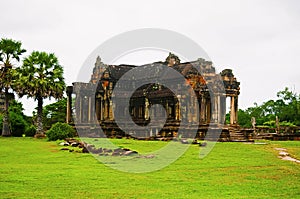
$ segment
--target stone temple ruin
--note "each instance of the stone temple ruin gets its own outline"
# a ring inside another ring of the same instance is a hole
[[[223,141],[236,140],[243,140],[247,139],[247,132],[243,132],[239,127],[237,114],[238,108],[238,97],[240,93],[240,84],[233,74],[231,69],[225,69],[218,75],[211,61],[207,61],[201,58],[196,61],[181,63],[179,58],[171,52],[164,62],[159,62],[143,65],[143,67],[151,67],[155,68],[154,76],[161,73],[157,66],[161,65],[170,67],[176,71],[185,78],[185,86],[177,81],[176,77],[169,74],[164,75],[172,85],[173,89],[182,90],[195,93],[195,95],[183,94],[185,95],[175,95],[172,89],[157,83],[149,83],[137,88],[134,87],[134,82],[140,77],[133,77],[118,85],[123,92],[115,97],[119,99],[115,102],[112,100],[113,90],[122,76],[127,72],[138,67],[133,65],[107,65],[102,62],[98,55],[89,83],[75,82],[67,88],[68,103],[67,106],[67,117],[66,119],[68,123],[76,123],[76,128],[83,130],[88,134],[98,135],[99,128],[95,127],[95,124],[99,124],[103,132],[108,136],[130,136],[138,138],[163,137],[167,137],[172,138],[178,136],[178,127],[184,129],[185,137],[190,137],[204,138],[209,128],[219,129],[222,132],[220,137]],[[152,125],[150,131],[126,130],[122,129],[116,124],[115,117],[116,113],[121,122],[123,118],[125,124],[128,119],[128,113],[134,123],[146,128],[152,117],[159,121],[161,118],[165,122],[162,128],[157,127]],[[226,98],[230,98],[230,123],[225,125],[226,103]],[[130,98],[129,104],[122,103],[123,98],[129,98]],[[128,90],[133,88],[135,91],[129,96]],[[72,107],[72,97],[75,97],[74,107]],[[191,132],[196,132],[196,135],[190,135]],[[162,106],[152,106],[159,103]],[[188,89],[187,84],[193,89]],[[223,89],[222,93],[218,87]],[[192,99],[194,95],[197,99]],[[196,100],[197,104],[192,104]],[[154,110],[150,111],[151,106]],[[215,89],[216,91],[210,92]]]

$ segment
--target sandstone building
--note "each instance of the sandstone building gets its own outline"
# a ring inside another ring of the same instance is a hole
[[[136,137],[165,136],[177,136],[177,131],[179,127],[184,129],[187,134],[196,131],[199,137],[204,136],[209,127],[222,128],[224,132],[229,129],[237,126],[238,119],[237,115],[238,107],[238,98],[240,91],[239,83],[230,69],[225,69],[218,75],[212,63],[201,58],[195,61],[181,63],[178,57],[171,53],[164,62],[157,62],[144,65],[144,67],[154,67],[161,65],[168,66],[180,73],[185,79],[185,85],[177,81],[176,77],[166,74],[163,76],[172,84],[171,88],[155,83],[149,83],[139,87],[135,88],[134,83],[140,77],[133,77],[126,82],[119,86],[123,93],[117,96],[118,100],[114,103],[112,99],[113,91],[119,79],[127,72],[139,66],[131,65],[105,65],[98,56],[91,77],[90,82],[86,83],[80,82],[75,82],[67,88],[68,104],[66,121],[69,123],[76,122],[76,127],[81,126],[91,130],[93,124],[100,124],[101,127],[105,134],[125,136],[129,134]],[[167,119],[162,129],[151,126],[150,131],[128,130],[120,129],[115,120],[116,113],[121,122],[127,123],[129,114],[136,125],[146,128],[152,117],[159,121],[160,117]],[[225,122],[226,106],[226,98],[230,98],[230,123],[224,126]],[[185,95],[175,95],[172,89],[182,90],[186,90],[186,93],[193,91],[195,95],[183,94]],[[122,103],[123,98],[129,98],[131,103],[127,104]],[[130,97],[128,89],[136,88]],[[162,106],[155,106],[156,110],[149,111],[156,103]],[[76,98],[74,106],[72,108],[72,96]],[[158,69],[157,74],[162,73]],[[193,96],[197,97],[193,101]],[[186,85],[189,85],[190,91]]]

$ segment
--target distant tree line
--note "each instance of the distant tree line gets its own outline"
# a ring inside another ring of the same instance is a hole
[[[254,117],[256,122],[256,126],[276,127],[276,115],[280,126],[300,126],[300,95],[286,88],[283,90],[278,92],[276,100],[269,100],[259,105],[256,102],[253,107],[250,107],[244,110],[239,109],[238,114],[238,122],[240,126],[245,127],[252,127],[251,118]],[[226,119],[229,120],[229,115],[227,115]]]

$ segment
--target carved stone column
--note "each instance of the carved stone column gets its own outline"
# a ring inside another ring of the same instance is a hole
[[[220,124],[225,124],[226,107],[226,96],[222,95],[221,97],[220,95],[220,110],[221,108],[220,113]]]
[[[213,123],[217,123],[218,117],[218,107],[217,100],[217,96],[213,95],[211,95],[211,119]]]
[[[181,120],[180,113],[181,115],[180,111],[181,105],[180,103],[181,97],[179,94],[177,97],[177,101],[175,105],[175,120]]]
[[[109,120],[113,120],[114,119],[113,114],[113,108],[114,110],[113,104],[111,98],[109,101]]]
[[[233,96],[231,96],[231,100],[230,103],[231,101],[230,108],[230,124],[234,124],[236,120],[235,115],[236,115],[235,104],[235,97]]]
[[[72,121],[72,100],[73,86],[68,86],[66,91],[67,95],[67,108],[66,113],[67,111],[66,116],[66,123],[71,123]]]
[[[104,100],[104,120],[108,119],[109,116],[108,111],[109,111],[108,108],[108,104],[107,100]]]
[[[79,118],[80,120],[79,116],[80,117],[79,111],[80,107],[80,102],[79,95],[80,94],[76,93],[75,100],[75,118],[77,123],[79,123]]]
[[[87,119],[88,123],[90,123],[92,118],[92,113],[91,115],[92,109],[92,100],[90,96],[88,97],[87,98],[87,110],[88,108],[87,113]]]
[[[209,123],[210,123],[211,117],[211,100],[209,97],[206,101],[206,121],[204,122]]]
[[[237,124],[238,122],[238,96],[235,96],[234,104],[235,112],[235,117],[234,115],[235,119],[234,123]]]
[[[204,95],[203,94],[201,99],[200,114],[200,121],[201,123],[205,123],[206,121],[206,99]]]
[[[144,114],[144,118],[145,120],[149,120],[149,116],[150,118],[149,113],[149,102],[148,98],[145,98],[145,105],[144,110],[145,108]]]

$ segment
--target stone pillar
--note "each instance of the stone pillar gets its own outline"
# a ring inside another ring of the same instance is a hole
[[[218,96],[212,95],[211,96],[211,119],[213,123],[217,123],[218,110],[217,97]]]
[[[175,120],[180,120],[180,106],[179,99],[176,103],[175,108]]]
[[[66,123],[71,123],[72,121],[72,100],[73,86],[68,86],[66,91],[67,95],[67,103],[66,118]]]
[[[221,107],[221,111],[220,115],[221,113],[220,119],[221,117],[220,123],[225,124],[226,120],[225,122],[226,108],[226,96],[222,95],[221,97],[220,95],[220,104],[221,102],[220,106],[221,105],[220,109]]]
[[[175,97],[175,102],[176,100],[175,109],[175,120],[181,120],[181,115],[180,117],[181,111],[180,113],[181,103],[180,105],[181,96],[179,95],[177,97],[177,102]]]
[[[91,115],[92,111],[92,101],[91,97],[87,97],[87,110],[88,108],[87,115],[87,119],[88,123],[90,123],[92,119],[92,113]]]
[[[144,118],[145,120],[149,120],[149,116],[150,118],[149,113],[149,102],[148,98],[145,98],[145,105],[144,110],[145,108],[144,114]]]
[[[214,95],[212,98],[212,118],[213,122],[219,124],[221,120],[221,108],[220,99],[220,95]]]
[[[206,101],[206,123],[210,123],[211,117],[211,100],[209,97]]]
[[[103,121],[104,119],[104,113],[105,109],[104,111],[105,108],[104,101],[102,97],[100,99],[100,120]]]
[[[235,114],[236,116],[235,103],[235,97],[233,96],[231,96],[231,100],[230,103],[231,101],[230,108],[230,124],[235,124],[235,119],[236,121]]]
[[[96,120],[100,120],[101,114],[101,98],[96,98],[95,101],[96,99],[95,104],[95,112]]]
[[[206,99],[204,95],[203,94],[201,99],[200,114],[200,121],[201,123],[205,123],[206,121]]]
[[[80,100],[79,95],[80,94],[76,93],[75,100],[75,118],[77,123],[79,123],[79,118],[80,120],[79,116],[80,118],[79,110],[80,112]]]
[[[235,119],[234,123],[237,124],[238,122],[238,96],[235,96],[235,102],[234,100],[235,105],[234,103],[235,109],[235,117],[234,115]]]
[[[222,124],[224,123],[223,118],[223,114],[224,116],[223,111],[223,103],[222,98],[219,94],[217,97],[218,110],[218,114],[217,119],[218,117],[217,122],[218,124]]]
[[[197,123],[199,119],[197,117],[199,113],[198,114],[199,109],[196,109],[199,107],[198,104],[197,98],[193,95],[191,98],[191,104],[190,102],[191,106],[191,110],[192,120],[193,123]]]
[[[109,120],[113,120],[114,119],[113,114],[113,108],[114,110],[113,104],[111,98],[109,101]]]
[[[107,100],[104,100],[104,111],[103,109],[104,113],[104,120],[108,119],[109,116],[108,111],[109,111],[108,108],[108,104]]]

